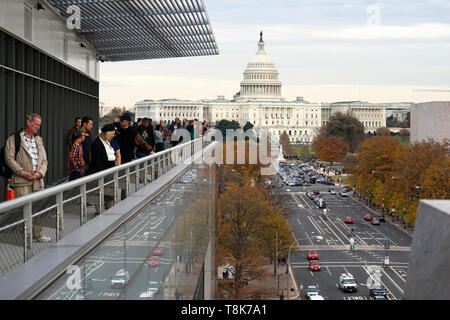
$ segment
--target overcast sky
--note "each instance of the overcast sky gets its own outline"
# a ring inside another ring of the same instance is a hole
[[[413,89],[450,89],[450,0],[404,0],[374,1],[354,0],[204,0],[220,53],[218,56],[196,57],[101,64],[100,100],[108,106],[121,106],[132,107],[138,101],[145,99],[177,98],[194,100],[212,98],[222,95],[229,99],[238,91],[248,60],[256,53],[260,30],[264,32],[266,51],[274,60],[282,82],[282,95],[289,100],[294,100],[298,95],[311,102],[331,102],[341,100],[359,100],[373,102],[396,102],[405,101],[416,102],[442,100],[450,100],[450,93],[422,92],[413,92]]]

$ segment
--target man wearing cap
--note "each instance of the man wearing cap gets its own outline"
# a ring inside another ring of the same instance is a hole
[[[119,125],[117,129],[118,133],[116,139],[119,144],[121,156],[121,163],[124,164],[130,162],[134,159],[135,139],[137,133],[130,125],[131,117],[127,112],[120,117],[120,121]]]

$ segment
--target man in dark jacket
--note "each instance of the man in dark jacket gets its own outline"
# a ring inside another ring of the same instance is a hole
[[[81,130],[84,132],[85,138],[83,142],[82,141],[82,146],[84,165],[84,170],[83,175],[84,175],[90,163],[90,156],[91,148],[93,141],[94,140],[90,131],[92,129],[93,125],[93,121],[89,116],[88,118],[87,116],[82,118]],[[74,138],[73,141],[75,140]]]
[[[120,117],[120,124],[117,129],[118,133],[116,139],[119,144],[121,156],[121,163],[124,164],[130,162],[134,159],[135,139],[136,135],[136,131],[130,126],[131,118],[129,114],[126,113]]]

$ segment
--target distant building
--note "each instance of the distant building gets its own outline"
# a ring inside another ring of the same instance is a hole
[[[293,101],[287,101],[282,96],[282,82],[278,79],[279,74],[272,59],[265,53],[265,44],[261,35],[257,52],[249,61],[243,75],[243,80],[240,84],[240,91],[229,101],[222,95],[212,100],[191,101],[176,99],[170,99],[154,101],[147,100],[136,103],[136,117],[146,117],[167,122],[173,121],[176,117],[183,118],[205,120],[214,125],[223,119],[238,121],[242,127],[249,121],[256,129],[260,128],[268,130],[270,134],[281,135],[285,130],[292,142],[310,143],[319,132],[320,127],[328,122],[330,117],[338,111],[350,114],[359,119],[365,125],[365,130],[374,132],[377,128],[386,126],[386,113],[384,104],[373,104],[365,102],[351,101],[332,103],[312,103],[305,100],[300,96]]]
[[[450,139],[450,101],[436,101],[434,102],[430,102],[414,104],[411,109],[411,142],[424,140],[431,138],[441,141],[445,138]]]

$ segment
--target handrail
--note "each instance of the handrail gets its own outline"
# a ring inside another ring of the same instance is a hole
[[[197,143],[204,140],[199,138],[185,143],[180,144],[174,147],[148,156],[143,158],[132,161],[128,163],[113,167],[79,179],[61,184],[42,190],[8,201],[0,202],[0,213],[20,207],[30,202],[34,202],[43,198],[53,196],[61,192],[67,191],[83,185],[87,183],[95,181],[101,178],[115,173],[125,169],[145,163],[151,160],[159,158],[166,154],[174,152],[187,147],[186,143]],[[124,176],[118,177],[123,178]]]
[[[177,165],[188,160],[197,152],[202,150],[205,143],[212,142],[207,139],[200,138],[193,140],[187,141],[167,150],[81,178],[45,189],[7,202],[0,203],[0,217],[4,216],[8,219],[18,215],[11,210],[22,210],[21,221],[28,227],[23,230],[25,238],[24,243],[14,245],[20,247],[22,246],[26,256],[25,261],[29,259],[35,254],[33,240],[41,240],[33,238],[33,233],[39,232],[43,236],[44,225],[50,226],[44,231],[51,232],[50,242],[36,246],[37,250],[41,250],[62,238],[66,233],[71,232],[88,222],[88,196],[95,196],[98,214],[104,211],[106,185],[112,194],[113,204],[117,204],[132,193],[141,189]],[[22,256],[17,255],[6,261],[0,262],[7,265],[0,265],[0,278],[4,272],[17,264],[19,260],[23,260]],[[33,203],[44,200],[50,201],[44,208],[39,208],[33,212]],[[79,210],[68,212],[64,206],[75,201]],[[17,224],[17,220],[1,227],[0,232],[4,232]],[[66,191],[72,191],[68,199],[63,199]],[[119,176],[120,171],[126,171],[123,175]],[[65,219],[65,212],[71,215]],[[118,182],[125,179],[124,185]],[[38,222],[33,225],[35,218]],[[106,182],[104,177],[109,177]],[[73,219],[78,215],[79,219]],[[0,253],[2,248],[0,242]],[[7,212],[10,216],[5,215]]]

